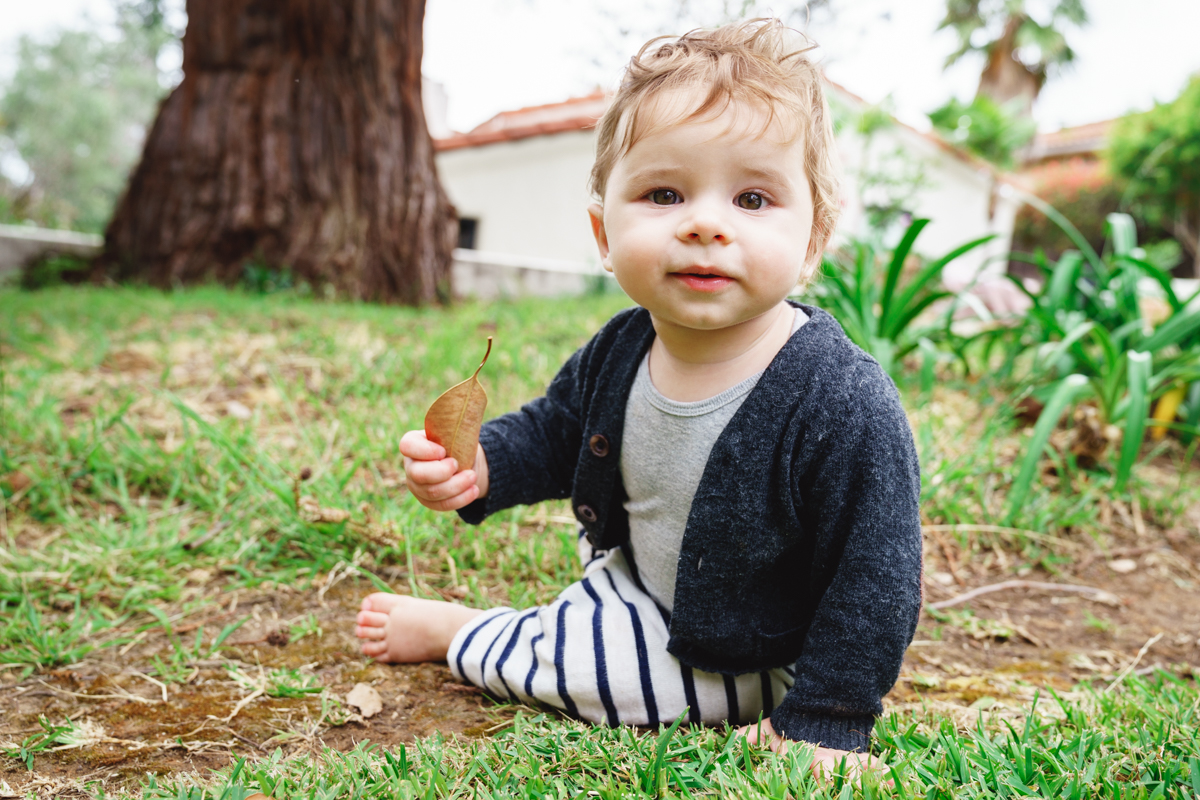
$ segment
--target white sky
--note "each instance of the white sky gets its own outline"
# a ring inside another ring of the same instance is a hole
[[[704,19],[677,20],[671,10],[675,4],[651,0],[427,0],[424,73],[445,85],[449,98],[449,123],[463,131],[503,110],[559,100],[616,82],[623,63],[650,33],[676,33]],[[1200,70],[1200,1],[1187,0],[1086,0],[1093,24],[1069,35],[1079,57],[1071,71],[1047,84],[1034,110],[1043,131],[1111,117],[1175,97],[1190,74]],[[833,0],[838,13],[832,22],[817,16],[810,31],[822,44],[823,59],[830,77],[873,103],[891,95],[897,115],[908,123],[928,128],[924,114],[954,95],[969,100],[977,82],[980,62],[963,63],[944,73],[940,66],[955,44],[951,33],[934,34],[945,0]],[[112,19],[110,0],[0,0],[0,75],[10,72],[16,39],[21,34],[45,35],[57,26],[83,26]],[[701,15],[731,0],[692,0]],[[772,10],[766,1],[760,11]]]

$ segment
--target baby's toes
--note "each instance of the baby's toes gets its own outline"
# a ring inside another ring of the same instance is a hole
[[[386,654],[387,650],[387,645],[385,641],[368,640],[364,640],[361,645],[361,651],[366,655],[374,658]]]
[[[368,627],[377,627],[382,628],[386,626],[389,618],[389,614],[365,610],[359,612],[356,618],[357,625]]]
[[[386,631],[383,627],[359,625],[355,627],[355,634],[357,638],[368,640],[380,640],[384,639],[386,635]]]

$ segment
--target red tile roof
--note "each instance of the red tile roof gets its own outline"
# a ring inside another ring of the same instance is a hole
[[[1110,119],[1061,129],[1053,132],[1038,134],[1033,141],[1026,160],[1032,162],[1078,155],[1089,155],[1097,153],[1104,148],[1110,130],[1115,120]]]
[[[438,152],[507,141],[513,141],[535,136],[590,129],[594,126],[609,104],[611,97],[601,89],[588,95],[569,99],[564,101],[502,112],[466,133],[460,133],[433,141]]]

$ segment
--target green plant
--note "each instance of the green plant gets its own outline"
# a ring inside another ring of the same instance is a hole
[[[905,280],[903,274],[917,237],[930,220],[917,219],[910,224],[900,242],[890,254],[881,253],[877,243],[859,238],[823,260],[823,277],[809,289],[816,302],[834,315],[852,340],[875,358],[887,372],[898,373],[904,358],[918,347],[922,338],[936,337],[941,326],[921,325],[918,317],[934,303],[951,295],[940,288],[939,279],[944,268],[955,259],[993,239],[988,236],[971,241],[934,260],[921,263],[915,274]]]
[[[26,737],[20,744],[10,743],[0,744],[0,754],[21,761],[29,771],[33,770],[34,759],[36,754],[47,751],[58,745],[70,746],[72,737],[79,729],[76,723],[69,720],[63,725],[55,725],[44,716],[39,716],[38,721],[43,730]]]
[[[68,255],[50,255],[31,264],[22,269],[20,275],[20,287],[27,290],[38,290],[64,283],[64,279],[73,277],[77,280],[85,276],[90,264],[84,259]]]
[[[1020,100],[1002,105],[985,95],[977,95],[968,105],[954,98],[927,115],[935,129],[952,142],[998,166],[1011,169],[1015,164],[1015,154],[1031,140],[1036,131],[1036,124],[1033,119],[1020,113]]]
[[[1111,132],[1107,156],[1113,171],[1123,184],[1122,206],[1169,230],[1191,255],[1193,277],[1200,277],[1200,77],[1193,77],[1178,98],[1169,103],[1158,104],[1150,111],[1125,117],[1117,121]]]
[[[1169,274],[1138,256],[1135,225],[1129,215],[1115,214],[1109,216],[1111,249],[1106,259],[1097,254],[1066,219],[1036,198],[1025,198],[1057,221],[1079,246],[1080,251],[1068,251],[1053,265],[1042,256],[1032,260],[1044,276],[1041,287],[1034,292],[1014,279],[1033,303],[1016,337],[1016,347],[1032,352],[1025,379],[1031,385],[1047,387],[1050,399],[1039,420],[1009,495],[1010,519],[1023,502],[1050,434],[1062,413],[1084,399],[1096,402],[1103,424],[1114,423],[1122,427],[1123,441],[1114,470],[1116,491],[1123,491],[1133,471],[1146,426],[1151,400],[1179,382],[1187,383],[1200,379],[1200,310],[1177,296]],[[1143,314],[1141,279],[1149,278],[1166,300],[1167,314],[1155,327]],[[1187,424],[1168,423],[1170,427],[1191,430]]]
[[[27,664],[30,668],[56,666],[77,662],[96,646],[88,640],[94,633],[114,625],[94,609],[84,610],[77,597],[69,620],[53,621],[45,619],[31,598],[25,594],[13,609],[9,600],[0,600],[0,618],[7,617],[7,621],[0,633],[0,642],[4,649],[4,660],[10,663]]]

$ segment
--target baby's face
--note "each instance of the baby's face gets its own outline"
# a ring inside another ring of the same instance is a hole
[[[804,164],[803,141],[786,142],[775,123],[763,130],[768,112],[758,107],[731,104],[718,117],[670,124],[641,138],[613,167],[602,203],[590,209],[604,267],[612,272],[627,294],[659,321],[689,329],[714,330],[745,323],[776,307],[796,285],[803,272],[813,225],[813,202]],[[684,118],[697,99],[683,92],[661,98],[657,109],[669,119]]]

